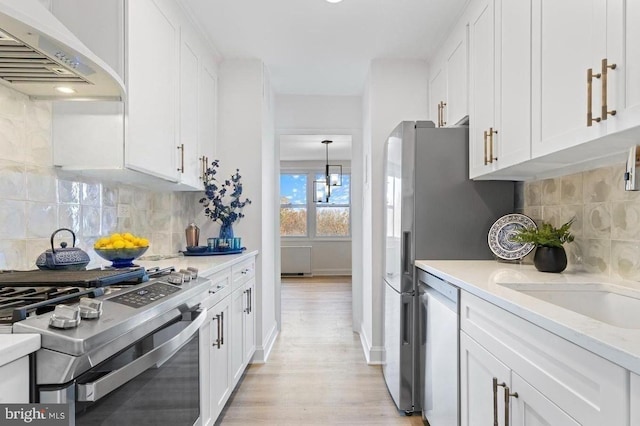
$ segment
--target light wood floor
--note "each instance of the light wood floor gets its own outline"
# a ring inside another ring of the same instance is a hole
[[[282,281],[282,331],[266,364],[249,366],[243,379],[231,397],[217,424],[224,425],[357,425],[423,425],[419,415],[407,417],[398,412],[386,388],[380,366],[368,366],[365,361],[358,334],[352,332],[351,309],[351,288],[350,277],[319,277],[313,278],[287,278]]]

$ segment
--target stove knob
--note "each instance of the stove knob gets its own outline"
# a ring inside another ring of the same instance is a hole
[[[95,319],[100,317],[102,313],[102,301],[97,300],[90,298],[85,297],[80,299],[80,303],[79,307],[80,313],[80,317],[84,319]]]
[[[79,307],[75,306],[70,306],[61,304],[56,306],[54,311],[50,318],[49,325],[50,327],[64,329],[73,328],[77,327],[81,320]]]
[[[194,279],[198,278],[198,269],[194,267],[188,267],[187,270],[188,271],[191,273],[191,278]]]
[[[168,275],[166,279],[168,283],[178,285],[182,285],[184,282],[184,275],[181,273],[172,273]]]
[[[182,269],[178,272],[183,275],[184,282],[188,282],[191,281],[192,277],[191,272],[185,269]]]

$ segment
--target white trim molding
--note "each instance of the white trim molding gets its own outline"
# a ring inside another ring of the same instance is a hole
[[[363,329],[361,328],[359,333],[362,347],[365,357],[366,361],[368,365],[383,365],[385,358],[385,350],[384,346],[371,346]]]
[[[278,335],[279,335],[276,324],[274,324],[268,334],[267,338],[264,340],[266,343],[262,345],[256,347],[251,363],[254,364],[262,364],[266,363],[270,354],[272,350]]]

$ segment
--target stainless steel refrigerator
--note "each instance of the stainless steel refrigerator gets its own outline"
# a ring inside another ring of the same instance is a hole
[[[414,260],[469,259],[492,259],[487,242],[487,234],[492,224],[503,215],[514,211],[514,187],[512,182],[496,181],[477,182],[468,179],[468,131],[467,127],[451,128],[436,128],[432,122],[418,122],[406,121],[399,124],[389,136],[385,145],[385,209],[383,278],[385,285],[385,299],[384,322],[386,359],[383,365],[384,377],[389,391],[399,410],[409,413],[422,410],[418,359],[419,355],[418,326],[418,289],[413,265]]]

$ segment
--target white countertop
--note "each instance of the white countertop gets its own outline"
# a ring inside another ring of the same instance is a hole
[[[620,286],[631,295],[640,298],[640,282],[616,280],[605,276],[580,272],[546,273],[538,272],[533,265],[524,265],[501,263],[494,261],[419,261],[415,262],[416,267],[433,274],[460,288],[502,308],[627,369],[640,375],[640,322],[634,324],[630,321],[629,326],[638,328],[625,328],[613,326],[546,302],[501,285],[500,283],[541,284],[606,283]]]
[[[38,350],[41,344],[41,336],[38,334],[4,334],[0,336],[0,367]]]
[[[247,251],[240,254],[226,255],[202,256],[183,256],[182,254],[173,256],[149,256],[145,260],[139,259],[134,262],[146,268],[156,267],[163,268],[173,266],[176,270],[185,269],[188,267],[196,267],[200,276],[207,277],[221,270],[229,267],[250,257],[258,254],[257,250]],[[105,261],[100,263],[89,265],[89,267],[111,266],[111,262]]]

